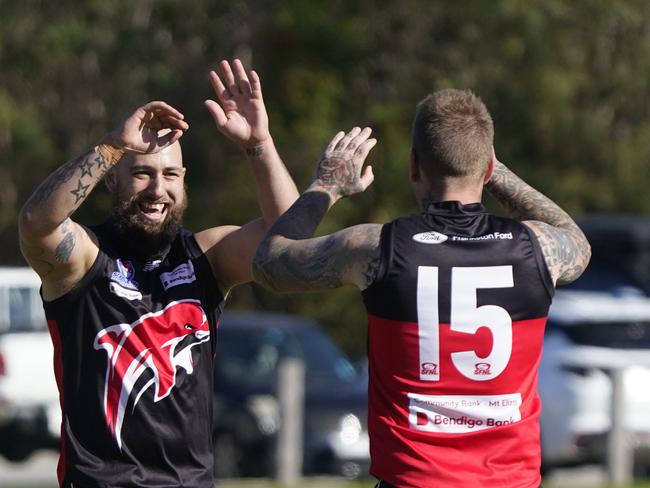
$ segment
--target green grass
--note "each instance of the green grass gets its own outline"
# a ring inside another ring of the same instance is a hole
[[[329,478],[304,479],[295,486],[302,488],[373,488],[375,481],[372,479],[367,479],[356,481],[347,481]],[[259,480],[253,481],[235,481],[218,483],[215,488],[288,488],[283,485],[269,481]],[[589,487],[606,488],[614,488],[609,485],[554,485],[545,483],[543,488],[585,488]],[[618,486],[617,488],[650,488],[650,481],[645,481],[624,487]]]
[[[372,479],[367,479],[356,481],[346,481],[333,478],[321,478],[311,479],[307,478],[300,481],[296,486],[298,488],[373,488],[375,481]],[[289,488],[284,485],[266,480],[258,480],[234,481],[220,482],[215,485],[215,488]],[[543,488],[614,488],[609,485],[577,485],[573,486],[565,485],[553,485],[545,484]],[[650,488],[650,481],[644,481],[623,487],[619,486],[615,488],[646,488]],[[2,488],[17,488],[5,485]],[[42,486],[32,488],[47,488]],[[20,488],[31,488],[21,486]]]

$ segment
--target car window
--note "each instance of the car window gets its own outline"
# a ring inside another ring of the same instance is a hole
[[[594,256],[589,265],[579,279],[572,283],[567,285],[563,285],[560,289],[565,289],[600,292],[605,292],[620,296],[623,295],[635,295],[639,296],[647,294],[642,281],[638,279],[638,275],[628,268],[623,261],[615,261],[610,258],[602,258],[598,256]]]
[[[299,346],[283,332],[277,329],[268,329],[242,330],[234,328],[228,329],[224,327],[218,333],[218,367],[221,374],[227,381],[251,387],[267,384],[274,380],[277,365],[281,356],[299,356]]]
[[[249,387],[269,386],[275,383],[278,365],[283,358],[293,357],[305,361],[307,382],[350,382],[357,378],[357,373],[353,365],[328,337],[317,329],[309,327],[301,328],[290,331],[278,327],[252,328],[223,327],[219,331],[217,348],[218,352],[217,368],[221,377],[231,383]]]
[[[15,332],[42,331],[46,330],[46,321],[38,292],[38,288],[34,287],[30,287],[12,286],[13,287],[0,287],[0,332]]]
[[[347,382],[354,381],[359,374],[350,361],[338,348],[329,337],[319,331],[315,333],[310,329],[299,329],[297,333],[303,352],[303,356],[307,366],[307,371],[308,381],[312,380],[317,381],[326,381],[331,380],[339,382]]]

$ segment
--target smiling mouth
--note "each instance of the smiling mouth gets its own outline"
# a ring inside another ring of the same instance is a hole
[[[167,213],[169,205],[164,203],[140,202],[138,206],[140,213],[145,219],[152,221],[160,221],[164,219]]]

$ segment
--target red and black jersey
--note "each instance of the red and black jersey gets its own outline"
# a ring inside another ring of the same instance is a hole
[[[540,447],[538,418],[541,406],[537,391],[537,371],[541,356],[544,329],[554,287],[536,238],[528,228],[515,220],[489,215],[481,204],[462,205],[458,202],[443,202],[432,205],[422,214],[397,219],[383,227],[381,237],[381,262],[378,277],[363,293],[369,317],[369,431],[371,438],[371,474],[400,488],[461,487],[538,487],[540,483]]]
[[[43,304],[55,349],[55,368],[63,415],[59,480],[61,486],[90,487],[213,487],[212,423],[213,413],[213,364],[217,327],[224,301],[207,260],[190,231],[181,230],[162,259],[141,262],[122,254],[108,223],[93,229],[99,240],[100,251],[94,264],[79,284],[63,297]]]

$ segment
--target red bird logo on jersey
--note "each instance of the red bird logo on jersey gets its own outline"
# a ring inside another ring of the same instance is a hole
[[[131,324],[117,324],[104,329],[95,337],[94,346],[96,350],[105,350],[108,355],[104,394],[104,408],[107,425],[116,438],[119,448],[122,448],[121,430],[127,405],[137,381],[145,371],[150,370],[153,374],[153,378],[143,386],[135,399],[134,407],[144,392],[151,386],[155,386],[154,403],[169,395],[176,384],[177,367],[183,368],[187,374],[192,374],[194,368],[191,353],[193,347],[210,339],[210,333],[207,318],[198,300],[184,300],[176,302],[171,302],[161,311],[144,315]],[[178,347],[182,341],[182,347]]]

